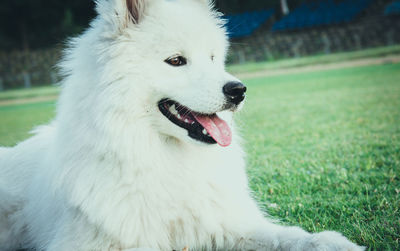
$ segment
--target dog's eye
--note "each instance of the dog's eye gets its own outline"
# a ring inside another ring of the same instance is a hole
[[[212,62],[213,60],[214,62],[215,57],[213,54],[211,57]]]
[[[169,58],[165,60],[165,62],[173,66],[182,66],[187,64],[187,59],[182,56],[175,56],[170,58]]]

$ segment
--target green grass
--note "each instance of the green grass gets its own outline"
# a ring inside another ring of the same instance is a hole
[[[45,86],[41,87],[36,87],[28,89],[21,89],[9,90],[1,92],[0,93],[0,101],[9,100],[21,99],[38,97],[43,96],[53,96],[58,94],[59,93],[59,89],[57,87],[53,86]]]
[[[18,142],[25,139],[29,136],[29,132],[35,127],[48,122],[54,117],[54,113],[55,107],[54,102],[40,102],[38,103],[28,104],[14,105],[0,106],[0,146],[10,146],[14,145]]]
[[[286,224],[299,225],[310,231],[335,230],[342,232],[352,240],[373,250],[400,250],[400,78],[400,64],[394,64],[269,77],[247,80],[248,92],[247,104],[237,119],[244,139],[251,187],[260,204],[274,217],[281,219]],[[48,121],[54,114],[54,104],[49,102],[35,104],[0,107],[0,145],[12,145],[27,137],[27,132],[31,127]]]
[[[340,231],[353,240],[374,250],[399,250],[400,230],[400,64],[391,65],[355,68],[248,80],[247,84],[249,88],[247,104],[239,119],[246,142],[245,148],[249,154],[248,159],[248,172],[251,179],[251,186],[257,198],[270,214],[289,224],[297,224],[311,231],[319,231],[329,229]]]
[[[380,57],[384,56],[400,54],[400,45],[396,45],[392,46],[382,47],[350,52],[336,53],[311,56],[298,58],[284,59],[275,61],[261,62],[248,63],[237,65],[232,65],[228,66],[228,71],[237,74],[237,73],[250,72],[279,69],[288,68],[292,68],[301,66],[305,66],[319,64],[323,64],[340,62],[358,59]]]

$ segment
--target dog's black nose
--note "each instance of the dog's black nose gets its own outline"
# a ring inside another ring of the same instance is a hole
[[[229,82],[223,86],[223,92],[226,97],[227,97],[228,101],[237,105],[244,100],[245,96],[244,92],[245,93],[247,89],[245,85],[244,85],[240,82]]]

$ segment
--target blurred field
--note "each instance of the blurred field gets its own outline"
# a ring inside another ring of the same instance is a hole
[[[54,110],[55,108],[54,101],[46,101],[44,102],[33,103],[14,105],[8,105],[0,106],[0,146],[11,146],[24,139],[28,137],[31,130],[35,127],[45,123],[49,122],[54,115]]]
[[[311,231],[338,230],[354,241],[367,246],[372,250],[400,250],[400,68],[400,64],[361,67],[249,79],[245,81],[249,88],[246,106],[237,119],[241,128],[248,154],[248,171],[254,195],[265,209],[273,216],[288,224],[300,225]],[[54,116],[54,102],[37,102],[39,103],[0,106],[0,145],[10,146],[27,137],[27,133],[32,127],[49,121]]]
[[[37,87],[29,89],[22,89],[12,90],[1,92],[0,93],[0,101],[4,102],[8,100],[14,100],[40,97],[47,96],[51,96],[58,95],[59,91],[57,87],[53,86],[45,86],[41,87]]]
[[[237,65],[232,65],[228,67],[229,71],[235,74],[254,72],[261,71],[270,71],[280,69],[287,69],[307,66],[319,64],[328,64],[342,62],[347,62],[356,60],[370,58],[381,58],[387,56],[400,55],[400,45],[395,45],[393,46],[389,46],[356,51],[340,53],[326,54],[305,57],[285,59],[274,61],[262,62],[248,63]]]

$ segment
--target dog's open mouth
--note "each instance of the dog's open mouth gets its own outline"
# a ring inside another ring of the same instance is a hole
[[[232,134],[230,128],[225,121],[218,117],[217,114],[203,114],[195,112],[188,108],[182,105],[175,101],[167,99],[162,99],[158,104],[159,109],[163,115],[176,125],[187,130],[190,137],[196,140],[209,144],[213,144],[217,143],[221,146],[225,147],[230,145],[232,140]]]

